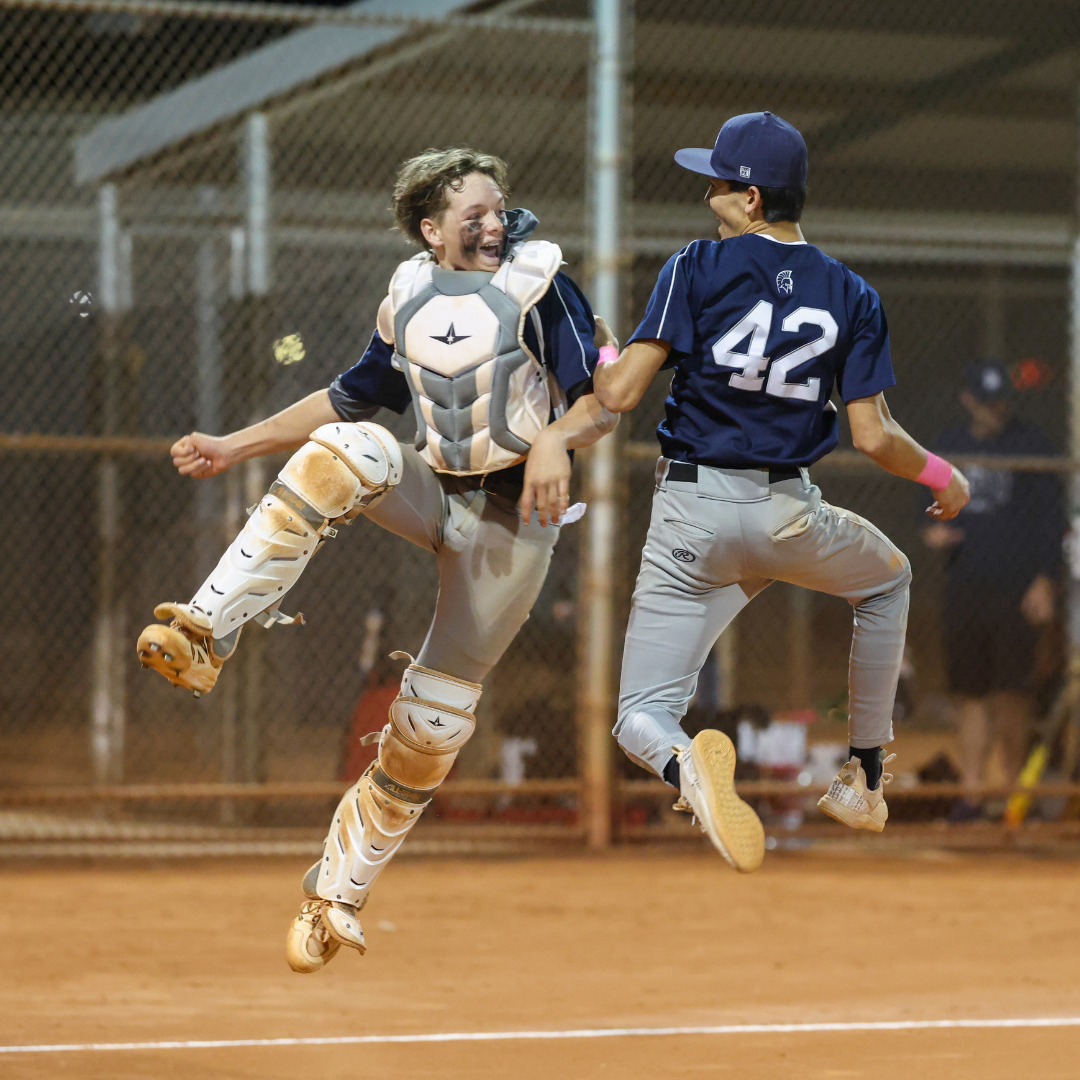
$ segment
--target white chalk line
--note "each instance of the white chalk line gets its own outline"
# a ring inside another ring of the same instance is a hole
[[[789,1024],[752,1024],[684,1027],[574,1029],[559,1031],[455,1032],[447,1033],[263,1039],[208,1040],[0,1046],[0,1053],[45,1053],[68,1052],[279,1047],[288,1046],[324,1046],[370,1044],[404,1044],[483,1041],[581,1039],[658,1036],[873,1032],[955,1029],[990,1029],[1080,1027],[1080,1017],[1047,1018],[924,1020],[868,1022],[832,1022]]]

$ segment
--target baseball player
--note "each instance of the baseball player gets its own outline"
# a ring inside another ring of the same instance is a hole
[[[378,743],[378,757],[340,801],[320,859],[302,879],[307,899],[287,935],[287,960],[298,973],[319,970],[344,946],[366,951],[358,916],[377,877],[411,830],[472,733],[482,681],[515,637],[540,592],[568,503],[572,449],[592,445],[617,423],[591,393],[596,328],[589,303],[561,268],[561,250],[553,243],[526,239],[537,221],[528,211],[505,211],[506,166],[500,159],[468,149],[430,150],[404,163],[393,193],[397,226],[424,249],[395,270],[364,357],[329,386],[254,427],[217,439],[197,432],[178,441],[171,452],[181,474],[209,477],[244,459],[299,446],[191,603],[159,604],[154,613],[170,624],[146,627],[138,641],[139,659],[174,683],[202,694],[212,689],[246,622],[291,622],[278,605],[337,522],[363,515],[436,555],[440,576],[434,619],[418,658],[393,653],[409,662]],[[416,446],[400,445],[386,429],[369,421],[382,406],[401,413],[412,403],[417,421]]]
[[[616,737],[628,756],[681,791],[677,808],[691,811],[719,851],[740,871],[755,870],[763,856],[763,831],[755,813],[733,793],[734,748],[723,733],[704,730],[690,742],[680,726],[704,661],[719,635],[743,607],[774,579],[845,597],[855,616],[849,671],[849,759],[819,803],[822,811],[851,826],[881,831],[888,815],[883,793],[883,746],[892,740],[892,710],[905,639],[910,571],[907,558],[870,522],[823,501],[806,469],[838,445],[838,413],[831,399],[835,384],[846,406],[855,446],[888,472],[929,485],[936,500],[927,512],[938,521],[952,519],[969,499],[966,480],[954,467],[923,449],[891,418],[882,392],[894,384],[886,320],[878,295],[858,276],[805,241],[798,223],[806,197],[807,149],[798,130],[766,111],[740,115],[725,122],[712,149],[682,149],[676,163],[711,180],[706,198],[719,223],[720,241],[695,241],[669,259],[658,278],[643,320],[617,360],[603,355],[593,383],[600,402],[615,413],[633,409],[660,368],[674,369],[664,420],[657,431],[661,445],[652,516],[626,636]]]

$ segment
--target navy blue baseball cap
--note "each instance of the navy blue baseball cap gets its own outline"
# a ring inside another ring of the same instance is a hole
[[[993,359],[971,363],[963,371],[963,386],[977,401],[986,402],[1009,400],[1013,395],[1014,389],[1009,373],[1003,365]]]
[[[733,180],[763,187],[796,188],[806,186],[808,157],[806,144],[800,132],[788,122],[767,111],[737,115],[728,120],[720,130],[713,149],[701,148],[680,149],[675,155],[675,161],[687,170],[717,179]]]

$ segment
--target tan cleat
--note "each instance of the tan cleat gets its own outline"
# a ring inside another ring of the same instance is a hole
[[[858,758],[853,756],[843,767],[833,780],[827,792],[818,802],[818,807],[823,813],[848,826],[878,832],[882,832],[888,817],[888,810],[883,796],[884,785],[894,779],[890,773],[884,773],[876,789],[868,791],[864,770]],[[888,756],[882,764],[887,764],[895,758],[895,754]]]
[[[342,944],[352,947],[362,955],[366,952],[366,944],[357,916],[358,910],[351,905],[322,900],[314,890],[321,864],[317,861],[305,875],[302,884],[307,899],[288,930],[286,941],[286,959],[292,969],[299,973],[310,973],[320,970],[334,957]]]
[[[695,737],[688,748],[676,748],[680,772],[680,797],[674,808],[694,815],[698,824],[727,862],[737,870],[748,873],[760,868],[764,855],[764,829],[755,811],[735,793],[734,778],[736,756],[735,749],[729,737],[720,731],[704,730]]]
[[[292,970],[301,973],[312,973],[324,967],[339,950],[341,944],[330,935],[321,917],[327,902],[307,900],[289,928],[286,941],[286,959]]]
[[[168,625],[152,624],[144,629],[138,638],[137,653],[142,666],[157,671],[175,685],[189,689],[198,697],[214,688],[224,660],[231,656],[238,636],[233,639],[228,654],[220,657],[215,651],[210,619],[201,611],[189,604],[162,603],[153,610],[158,619],[172,619]]]

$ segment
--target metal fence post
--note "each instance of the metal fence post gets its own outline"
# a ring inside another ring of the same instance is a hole
[[[98,588],[92,668],[90,749],[94,783],[117,783],[122,779],[125,724],[124,610],[116,573],[120,535],[120,492],[118,464],[113,456],[106,453],[98,463]],[[120,427],[120,393],[118,363],[121,306],[124,299],[130,297],[130,285],[125,282],[116,185],[104,184],[99,191],[98,210],[99,237],[98,296],[101,307],[100,323],[101,431],[105,436],[116,434]]]
[[[1069,276],[1069,360],[1070,382],[1069,453],[1074,462],[1080,458],[1080,154],[1076,161],[1074,233]],[[1069,495],[1071,530],[1069,560],[1067,638],[1069,643],[1068,656],[1068,671],[1070,680],[1074,685],[1080,681],[1080,473],[1074,471],[1070,476]],[[1075,126],[1080,130],[1080,84],[1075,93]],[[1078,720],[1074,706],[1073,725],[1075,731]]]
[[[270,397],[267,381],[267,359],[270,340],[270,293],[273,276],[272,210],[271,206],[272,176],[269,121],[264,113],[256,112],[248,117],[242,143],[242,173],[244,182],[246,211],[247,301],[251,397],[247,403],[250,424],[263,419],[268,409]],[[239,738],[240,770],[245,781],[252,782],[262,779],[264,715],[265,645],[262,628],[253,626],[246,630],[243,693]],[[244,493],[246,506],[256,504],[265,493],[267,485],[265,461],[253,458],[244,465]]]
[[[603,849],[611,842],[613,681],[617,520],[617,458],[615,441],[609,436],[589,451],[587,481],[589,509],[580,598],[581,640],[582,649],[579,718],[585,822],[588,845]],[[629,24],[626,0],[594,0],[595,39],[592,60],[591,126],[589,155],[593,249],[592,300],[595,308],[619,333],[621,309],[620,283],[622,244],[623,51]]]

